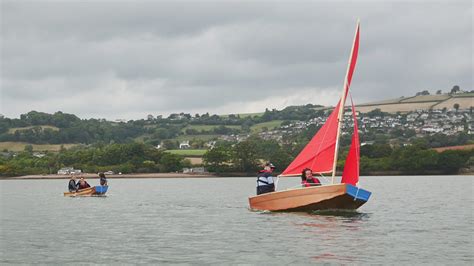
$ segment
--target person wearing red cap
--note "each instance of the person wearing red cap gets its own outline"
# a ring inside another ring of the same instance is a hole
[[[257,195],[273,192],[275,191],[275,185],[273,180],[272,173],[275,168],[275,167],[272,163],[268,162],[269,163],[266,163],[263,170],[259,171],[259,172],[257,176]]]

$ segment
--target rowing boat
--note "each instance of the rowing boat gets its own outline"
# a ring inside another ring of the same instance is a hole
[[[83,189],[73,192],[64,192],[64,196],[74,197],[79,196],[104,196],[108,189],[108,186],[93,186],[95,187],[91,187],[84,189]]]

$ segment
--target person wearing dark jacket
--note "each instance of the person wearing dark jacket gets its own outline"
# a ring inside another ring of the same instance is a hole
[[[271,163],[267,163],[264,168],[263,170],[259,171],[258,175],[257,176],[257,195],[276,191],[275,190],[275,186],[274,181],[272,175],[272,173],[275,168],[275,166]]]
[[[73,192],[77,191],[76,179],[74,175],[73,175],[69,181],[68,188],[69,192]]]
[[[107,186],[107,180],[104,173],[99,173],[100,183],[101,186]]]
[[[78,183],[77,184],[78,190],[88,188],[91,186],[86,182],[88,181],[85,181],[84,177],[81,177]]]
[[[303,170],[302,173],[301,177],[302,181],[301,183],[303,187],[320,186],[321,186],[321,184],[320,180],[312,175],[312,170],[308,168],[307,168]]]

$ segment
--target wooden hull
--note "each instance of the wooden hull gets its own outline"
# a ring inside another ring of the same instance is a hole
[[[79,196],[103,196],[107,192],[108,186],[95,186],[93,187],[88,188],[80,190],[79,190],[76,192],[64,192],[64,196],[68,196],[72,197]]]
[[[307,212],[319,210],[335,210],[339,209],[344,210],[355,210],[368,201],[371,192],[346,184],[335,184],[322,186],[301,188],[275,192],[255,196],[249,198],[250,209],[256,210]]]

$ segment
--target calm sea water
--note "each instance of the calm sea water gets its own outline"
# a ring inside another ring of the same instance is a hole
[[[449,264],[472,264],[474,260],[473,251],[473,176],[414,176],[410,177],[362,177],[362,186],[373,192],[372,199],[356,213],[340,214],[263,213],[249,211],[247,197],[255,193],[254,178],[188,179],[147,179],[109,180],[110,188],[107,197],[75,198],[62,197],[62,193],[68,185],[66,180],[1,181],[0,226],[0,264],[18,263],[63,264],[67,263],[134,264],[138,263],[245,264],[290,264],[331,263],[342,264],[389,263],[415,264],[424,263]],[[283,180],[288,187],[295,180]]]

